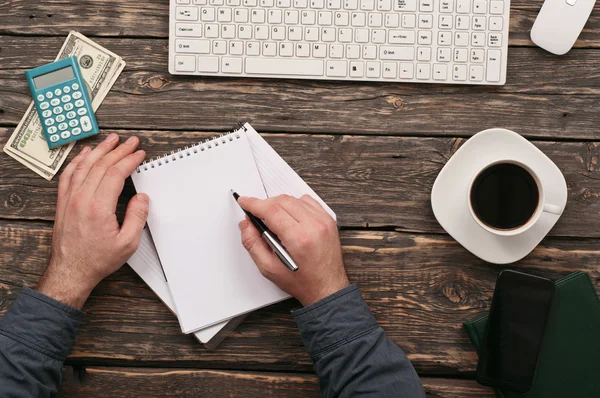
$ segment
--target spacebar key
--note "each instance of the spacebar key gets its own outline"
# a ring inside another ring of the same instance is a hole
[[[317,76],[323,76],[324,70],[324,60],[280,59],[246,58],[245,67],[246,74],[280,75]]]

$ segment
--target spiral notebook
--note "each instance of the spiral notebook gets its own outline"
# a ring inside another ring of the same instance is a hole
[[[304,195],[309,195],[319,202],[328,213],[336,220],[336,215],[331,209],[311,188],[285,161],[251,126],[246,124],[246,133],[259,174],[268,197],[276,196],[284,193],[297,197]],[[143,232],[138,249],[127,262],[131,267],[148,285],[171,311],[176,313],[172,298],[156,249],[147,226]],[[227,334],[240,324],[246,316],[242,315],[230,320],[194,332],[194,336],[208,348],[215,348]]]
[[[230,189],[234,189],[243,195],[267,198],[246,134],[249,124],[236,131],[145,163],[131,176],[137,191],[147,193],[150,197],[148,223],[171,293],[182,331],[189,333],[220,323],[231,318],[286,299],[288,295],[262,276],[241,243],[238,222],[244,218],[244,214],[231,195]]]

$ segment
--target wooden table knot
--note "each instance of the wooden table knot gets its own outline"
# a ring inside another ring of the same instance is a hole
[[[17,193],[14,192],[8,195],[7,205],[14,208],[21,208],[23,205],[24,199]]]

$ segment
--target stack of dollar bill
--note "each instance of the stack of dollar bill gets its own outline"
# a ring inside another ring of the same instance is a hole
[[[59,60],[71,56],[76,56],[92,102],[92,108],[96,111],[108,93],[125,66],[125,62],[119,56],[95,43],[86,37],[77,32],[71,31],[55,60]],[[37,112],[32,102],[4,148],[4,152],[44,178],[51,180],[59,170],[73,147],[75,142],[50,150],[46,142]]]

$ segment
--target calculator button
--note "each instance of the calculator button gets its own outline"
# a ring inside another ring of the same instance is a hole
[[[47,91],[49,92],[46,92],[46,98],[51,99],[49,98],[53,98],[53,93],[51,91]]]
[[[63,88],[63,92],[66,94],[68,94],[71,90],[72,89],[68,86],[66,86]]]
[[[55,117],[56,121],[56,122],[60,123],[65,121],[65,115],[61,114]]]
[[[50,136],[50,141],[54,143],[55,142],[59,141],[60,138],[58,134],[55,134]]]
[[[61,99],[61,100],[63,103],[70,102],[71,100],[71,96],[67,95],[64,95]]]
[[[81,98],[82,97],[82,93],[79,91],[72,93],[73,100],[74,99],[76,100]]]
[[[77,114],[80,116],[83,116],[87,114],[87,109],[85,108],[80,108],[77,110]]]
[[[37,99],[39,101],[44,101],[45,98],[44,95],[40,94],[38,94]]]
[[[75,136],[80,134],[81,133],[81,129],[77,127],[78,128],[73,128],[72,130],[72,134]]]
[[[64,110],[66,111],[70,111],[75,108],[74,107],[73,104],[69,103],[66,103],[64,106]]]
[[[57,132],[57,130],[56,126],[49,126],[47,130],[48,134],[53,134]]]
[[[43,102],[39,105],[40,107],[40,109],[45,110],[49,108],[49,103],[47,102]]]
[[[80,99],[76,101],[75,100],[75,105],[76,107],[80,107],[84,106],[84,101]]]
[[[45,118],[49,118],[48,117],[52,116],[52,112],[49,110],[45,110],[42,112],[42,116]]]
[[[66,115],[68,119],[72,119],[75,118],[76,114],[74,111],[71,111],[66,114]],[[82,108],[80,109],[84,109],[86,108]]]
[[[44,121],[44,124],[47,126],[51,126],[55,124],[55,123],[54,119],[50,118]]]
[[[56,106],[60,104],[60,100],[57,98],[55,98],[51,100],[50,103],[52,106]]]
[[[54,108],[53,109],[53,113],[56,114],[61,114],[63,112],[63,108],[59,106],[58,106]]]
[[[58,89],[55,89],[54,93],[57,97],[58,96],[62,95],[62,90],[57,88]]]
[[[86,132],[90,131],[92,128],[91,122],[88,116],[83,116],[80,120],[83,131]]]
[[[73,90],[77,90],[79,89],[79,85],[77,83],[73,83],[71,87]]]
[[[77,119],[73,119],[75,120],[70,120],[68,124],[69,124],[69,127],[77,127],[79,123]]]
[[[68,139],[71,135],[72,134],[68,131],[63,131],[61,134],[61,138],[66,139]]]
[[[58,125],[58,129],[62,131],[66,130],[68,126],[67,123],[61,123]]]

